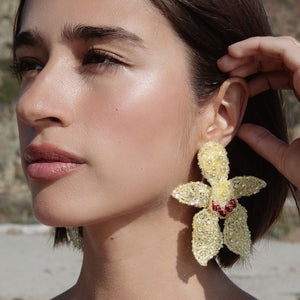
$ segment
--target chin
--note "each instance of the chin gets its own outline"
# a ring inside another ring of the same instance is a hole
[[[102,223],[113,219],[115,215],[119,215],[119,211],[109,210],[105,205],[101,205],[97,207],[93,206],[89,207],[89,203],[85,202],[81,202],[82,198],[80,199],[73,197],[72,200],[66,197],[55,198],[48,195],[42,194],[37,194],[33,199],[33,213],[36,219],[41,223],[49,226],[56,227],[74,227],[85,226],[93,224]]]
[[[37,220],[43,224],[55,227],[73,227],[93,225],[112,221],[115,222],[118,218],[123,221],[129,219],[137,217],[158,206],[162,203],[154,199],[161,199],[157,193],[149,195],[145,198],[144,193],[132,193],[129,195],[125,193],[117,191],[112,192],[94,185],[79,185],[74,187],[74,185],[66,184],[67,182],[62,180],[49,184],[40,184],[32,185],[31,187],[33,206],[33,212]]]
[[[33,208],[33,213],[36,219],[41,223],[48,226],[57,227],[62,227],[77,226],[76,222],[72,221],[69,217],[69,216],[55,212],[49,211],[43,208],[41,210],[38,206]]]
[[[71,204],[70,206],[67,201],[63,201],[66,200],[61,198],[59,199],[55,198],[49,199],[45,197],[37,196],[33,198],[33,203],[32,207],[33,209],[33,213],[36,219],[41,223],[49,226],[58,227],[81,226],[83,222],[83,214],[82,214],[74,209]]]

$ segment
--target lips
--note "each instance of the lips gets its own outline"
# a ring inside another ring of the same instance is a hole
[[[44,144],[40,145],[31,145],[26,148],[24,152],[24,158],[27,164],[27,173],[30,178],[40,180],[47,180],[56,179],[66,175],[71,172],[75,171],[77,169],[85,163],[83,159],[73,154],[68,152],[61,149],[56,146],[49,144]]]

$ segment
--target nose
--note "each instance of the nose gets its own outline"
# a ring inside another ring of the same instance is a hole
[[[16,109],[18,121],[35,128],[35,129],[40,130],[46,127],[53,126],[67,127],[71,124],[74,118],[74,110],[72,85],[72,81],[64,70],[63,62],[53,59],[53,61],[49,61],[43,69],[30,83],[26,84],[21,90]]]

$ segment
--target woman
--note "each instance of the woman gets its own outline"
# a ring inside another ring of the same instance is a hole
[[[170,195],[174,187],[192,180],[202,180],[195,158],[202,145],[211,140],[228,147],[231,164],[231,175],[254,175],[267,181],[268,187],[259,194],[240,201],[248,210],[248,224],[253,242],[267,230],[279,215],[286,195],[286,182],[274,168],[234,136],[237,135],[273,164],[288,179],[299,188],[299,139],[288,146],[257,125],[240,125],[246,121],[264,126],[283,141],[287,139],[278,95],[269,88],[294,88],[297,95],[299,62],[296,54],[300,51],[297,42],[288,38],[254,38],[229,47],[229,53],[217,62],[220,57],[226,54],[229,44],[257,35],[271,35],[262,5],[259,1],[214,1],[96,0],[80,1],[63,0],[41,1],[21,1],[16,21],[14,47],[14,67],[21,80],[21,87],[17,109],[23,167],[33,196],[33,209],[36,217],[43,223],[56,227],[56,243],[68,241],[65,227],[78,227],[83,240],[83,263],[78,283],[56,299],[253,299],[250,295],[236,287],[224,274],[214,260],[210,260],[206,268],[198,265],[191,252],[191,221],[195,209],[177,203]],[[239,257],[223,246],[217,257],[221,265],[230,267]]]

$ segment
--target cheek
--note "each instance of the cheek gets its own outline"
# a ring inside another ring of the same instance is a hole
[[[158,193],[173,188],[174,182],[178,181],[178,176],[185,176],[188,172],[189,158],[182,153],[182,145],[186,138],[192,116],[191,107],[191,97],[183,76],[164,76],[153,73],[142,77],[119,80],[117,87],[112,83],[97,89],[93,89],[93,93],[88,97],[94,100],[93,109],[86,108],[85,114],[89,116],[85,130],[89,132],[89,138],[93,137],[94,148],[92,158],[97,174],[97,178],[101,177],[108,185],[112,184],[111,189],[115,189],[116,181],[119,188],[126,192],[132,191],[133,186],[136,192],[138,188],[142,191],[154,189]]]
[[[25,149],[32,141],[35,132],[34,128],[21,121],[19,118],[17,122],[18,128],[19,137],[20,153],[23,153]],[[27,178],[25,163],[23,159],[21,161],[25,177]]]

